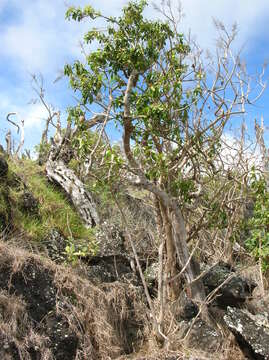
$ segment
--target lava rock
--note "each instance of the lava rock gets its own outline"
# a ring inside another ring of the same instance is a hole
[[[96,256],[92,258],[87,260],[88,270],[87,272],[89,280],[95,283],[108,283],[126,279],[127,280],[133,280],[134,274],[132,269],[130,265],[130,261],[127,256],[121,255],[113,255],[109,256]]]
[[[190,348],[201,351],[211,353],[217,352],[220,347],[221,347],[222,343],[222,338],[221,334],[208,324],[201,319],[197,319],[193,325],[192,321],[184,321],[180,322],[180,331],[179,336],[184,337],[189,330],[189,333],[186,340],[186,344],[188,348]]]
[[[115,255],[126,254],[126,252],[124,244],[125,240],[122,232],[117,226],[108,224],[109,223],[104,222],[101,228],[97,231],[96,235],[96,239],[98,247],[98,251],[97,255],[101,257],[104,256],[110,256]]]
[[[61,316],[51,315],[46,321],[47,325],[46,332],[49,337],[51,345],[50,347],[52,350],[54,357],[58,360],[75,359],[77,351],[79,341],[77,336],[73,333],[68,324]]]
[[[245,310],[229,307],[228,306],[226,315],[224,316],[224,320],[230,331],[234,334],[237,341],[243,352],[254,360],[269,360],[269,321],[260,321],[261,319],[257,316],[250,314]]]
[[[144,275],[148,283],[151,284],[157,281],[158,276],[159,266],[158,262],[154,262],[147,266],[147,267],[144,273]]]
[[[19,272],[12,274],[11,280],[11,284],[10,293],[21,296],[27,304],[26,308],[28,312],[31,319],[38,323],[51,311],[55,308],[56,302],[56,289],[53,283],[53,278],[52,274],[43,271],[43,269],[38,267],[34,262],[26,263],[22,270]]]
[[[220,263],[211,268],[202,279],[205,287],[207,295],[220,286],[221,286],[216,295],[217,295],[216,300],[220,307],[225,308],[228,306],[238,306],[244,303],[248,298],[252,296],[253,291],[257,285],[256,283],[250,280],[237,275],[233,269],[227,264],[223,262]],[[229,276],[231,278],[228,280]],[[221,287],[222,282],[223,284]]]
[[[82,259],[88,264],[88,270],[87,272],[89,280],[95,283],[107,283],[114,282],[119,280],[124,281],[125,279],[136,283],[137,281],[135,270],[132,266],[133,261],[129,256],[125,248],[125,239],[122,231],[117,226],[108,224],[109,223],[104,222],[101,229],[97,231],[96,237],[98,248],[97,254],[94,256]]]
[[[171,306],[171,310],[177,321],[180,322],[183,320],[188,321],[194,318],[198,315],[199,311],[199,309],[198,305],[193,302],[187,295],[185,291],[181,291],[176,301],[173,301],[170,306]]]
[[[43,242],[45,245],[48,255],[51,259],[57,263],[61,263],[66,260],[65,259],[65,250],[67,243],[66,239],[55,229],[52,229]]]
[[[25,335],[27,345],[27,352],[30,356],[31,360],[41,360],[42,357],[39,348],[38,343],[32,345],[29,341],[30,333],[34,331],[38,334],[42,350],[45,346],[53,355],[55,360],[75,359],[79,343],[79,339],[63,316],[56,314],[57,289],[54,282],[54,273],[43,267],[33,259],[26,262],[17,272],[13,272],[12,268],[7,264],[1,264],[0,269],[0,290],[5,292],[21,300],[25,307],[25,314],[23,318],[25,321],[25,326],[22,333],[16,332],[15,336],[20,338],[21,342],[25,341],[24,337]],[[5,334],[1,334],[0,328],[0,359],[21,360],[17,346],[21,344],[14,339],[10,338]],[[0,307],[0,319],[5,313],[5,309]],[[62,303],[60,308],[64,308],[65,303]]]
[[[8,338],[5,333],[1,331],[0,334],[0,357],[1,359],[10,360],[19,360],[22,358],[19,356],[19,352],[16,345],[14,341]]]
[[[187,298],[182,308],[181,317],[185,320],[190,320],[198,315],[199,309],[199,308],[192,300]]]
[[[36,215],[38,214],[39,204],[38,200],[34,197],[34,196],[29,190],[25,190],[22,196],[21,202],[21,206],[22,208],[27,214]]]

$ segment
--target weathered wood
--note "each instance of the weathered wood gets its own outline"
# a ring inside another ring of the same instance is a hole
[[[6,118],[8,122],[15,126],[17,129],[17,133],[19,134],[20,132],[20,142],[15,152],[15,149],[14,151],[14,155],[17,156],[21,155],[22,148],[24,144],[24,119],[16,112],[12,112],[8,113]],[[7,151],[9,154],[9,147],[11,148],[11,137],[10,139],[8,138],[12,135],[11,134],[10,132],[6,137],[7,147]],[[19,124],[16,123],[10,119],[10,116],[12,116],[15,115],[20,119]],[[10,149],[10,152],[11,154],[11,150]]]
[[[59,159],[53,160],[49,158],[46,164],[46,169],[47,175],[50,180],[54,181],[61,186],[70,197],[76,209],[84,223],[89,228],[93,227],[99,224],[99,217],[97,212],[95,203],[90,193],[86,190],[85,186],[81,180],[77,176],[73,170],[69,169],[63,161]]]

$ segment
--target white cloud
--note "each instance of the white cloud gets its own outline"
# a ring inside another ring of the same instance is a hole
[[[63,2],[58,0],[53,1],[41,0],[31,2],[29,7],[29,0],[17,3],[15,7],[18,17],[18,23],[14,23],[6,26],[0,37],[2,45],[0,50],[0,54],[7,56],[13,60],[15,67],[23,71],[40,71],[45,74],[58,71],[59,66],[63,66],[65,57],[72,53],[73,49],[77,47],[78,41],[81,35],[80,27],[65,21],[64,16],[66,9]]]
[[[3,41],[2,43],[5,48],[4,53],[9,56],[15,60],[18,67],[23,66],[26,70],[30,71],[30,70],[34,71],[39,68],[42,69],[46,68],[47,62],[48,52],[49,50],[45,44],[48,43],[48,38],[40,36],[40,34],[27,27],[22,25],[23,26],[15,26],[9,27],[3,37]]]
[[[84,21],[79,24],[74,22],[65,20],[65,12],[68,7],[63,0],[22,0],[19,2],[15,0],[6,1],[0,0],[0,11],[5,9],[5,5],[12,4],[18,16],[18,22],[6,26],[0,36],[1,43],[0,54],[7,56],[12,59],[18,69],[34,72],[39,71],[45,74],[52,72],[56,73],[64,64],[66,60],[72,56],[78,57],[81,53],[78,41],[82,40],[83,35],[89,27],[89,22]],[[107,0],[93,1],[92,4],[95,8],[106,12],[108,15],[117,14],[122,6],[128,2],[127,0],[109,1],[109,8]],[[83,6],[89,2],[86,0],[81,0],[78,5]]]
[[[11,57],[17,66],[29,71],[35,71],[39,70],[45,73],[52,71],[56,72],[70,55],[78,55],[80,51],[78,43],[88,26],[87,21],[80,24],[65,21],[64,16],[67,7],[63,0],[23,0],[19,2],[15,0],[10,0],[9,4],[13,4],[20,18],[17,24],[8,25],[0,36],[1,44],[0,54]],[[247,40],[248,36],[264,30],[261,27],[261,18],[268,14],[269,4],[268,0],[261,0],[254,4],[252,0],[247,0],[243,2],[239,0],[220,0],[216,1],[208,0],[182,0],[183,10],[186,16],[183,22],[183,29],[191,28],[203,45],[210,46],[216,36],[212,24],[212,17],[218,18],[229,24],[237,21],[241,29],[241,38],[243,42]],[[128,0],[92,0],[91,5],[109,15],[117,15],[124,4],[128,4]],[[0,12],[8,4],[7,0],[0,0]],[[88,0],[75,1],[82,6],[88,3]],[[151,12],[152,16],[156,16],[156,12]],[[150,15],[150,9],[146,12]]]
[[[72,58],[77,58],[80,54],[79,41],[91,24],[87,21],[80,24],[66,21],[64,17],[67,7],[64,0],[0,0],[0,13],[1,17],[10,5],[16,14],[15,19],[1,24],[0,31],[0,52],[1,60],[6,59],[13,65],[14,73],[20,79],[28,79],[24,82],[12,84],[13,89],[9,86],[1,85],[0,113],[5,114],[9,111],[20,111],[25,119],[27,128],[41,128],[44,111],[38,106],[24,106],[33,95],[29,92],[29,77],[27,72],[43,72],[45,79],[54,79],[66,61],[70,62]],[[240,29],[240,42],[244,43],[251,37],[259,36],[263,38],[269,14],[269,0],[259,0],[254,5],[253,0],[182,0],[183,10],[186,15],[182,24],[183,29],[191,28],[203,46],[211,47],[214,42],[216,35],[212,22],[212,17],[218,18],[228,25],[237,21]],[[127,4],[129,0],[66,0],[68,5],[78,5],[83,6],[89,3],[94,7],[109,16],[118,14],[123,5]],[[157,16],[155,11],[148,9],[147,15],[153,17]],[[248,41],[247,46],[251,47],[256,45]],[[55,102],[55,98],[52,99],[56,106],[62,106]],[[155,0],[157,4],[161,0]]]
[[[43,105],[39,104],[35,104],[37,105],[31,105],[27,108],[22,109],[22,115],[24,119],[25,123],[25,128],[27,129],[28,128],[29,129],[33,127],[42,128],[44,125],[44,121],[48,116],[48,114],[46,110]]]
[[[253,0],[198,0],[181,0],[182,7],[184,16],[182,22],[182,31],[187,32],[190,28],[192,33],[197,39],[199,44],[201,44],[202,48],[206,47],[211,48],[215,45],[216,33],[212,19],[215,18],[223,22],[226,26],[230,27],[235,23],[237,23],[239,27],[239,42],[242,46],[245,42],[247,46],[251,46],[249,39],[260,34],[263,35],[269,15],[269,2],[266,0],[258,0],[254,5]],[[178,0],[172,0],[173,7],[175,11],[178,6]],[[161,0],[156,0],[155,3],[159,4]]]

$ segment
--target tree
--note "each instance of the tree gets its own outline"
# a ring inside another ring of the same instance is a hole
[[[169,299],[177,299],[180,290],[179,279],[184,277],[188,295],[199,305],[205,304],[205,292],[192,258],[199,241],[191,252],[188,243],[198,235],[200,230],[209,225],[222,226],[226,216],[225,207],[230,200],[217,201],[227,185],[227,181],[214,182],[219,185],[209,193],[206,189],[213,179],[220,178],[220,170],[224,179],[228,171],[221,160],[221,147],[222,135],[229,121],[245,113],[247,106],[258,99],[264,89],[262,78],[258,81],[261,91],[252,94],[250,90],[250,78],[238,56],[233,55],[232,44],[238,30],[234,26],[230,35],[221,23],[216,22],[220,37],[215,56],[205,57],[197,46],[186,41],[183,34],[179,33],[177,20],[172,14],[170,2],[164,3],[161,11],[166,21],[147,20],[143,15],[143,11],[147,4],[145,0],[132,1],[124,8],[120,17],[108,17],[88,6],[84,8],[70,8],[66,15],[68,19],[81,21],[86,18],[93,20],[102,19],[106,25],[105,29],[93,29],[86,33],[84,39],[86,44],[97,44],[97,48],[86,55],[85,62],[77,61],[72,65],[65,65],[65,74],[69,77],[72,88],[81,95],[80,104],[70,112],[70,119],[78,125],[91,124],[91,120],[85,120],[90,105],[103,117],[102,132],[108,122],[113,120],[122,132],[123,156],[113,153],[112,146],[107,152],[107,157],[126,178],[131,186],[150,192],[154,198],[156,217],[159,232],[160,258],[159,290],[160,312],[159,323],[161,323],[167,294]],[[188,227],[188,219],[195,211],[199,203],[202,211],[196,215],[196,222],[193,227]],[[201,311],[206,317],[206,306],[201,306]]]
[[[72,140],[77,129],[72,129],[70,123],[67,124],[67,128],[63,129],[61,123],[61,115],[60,111],[55,109],[52,105],[48,103],[45,94],[45,90],[43,84],[43,79],[42,75],[38,76],[32,74],[33,89],[38,98],[31,101],[35,104],[38,100],[43,105],[47,113],[47,116],[44,130],[43,130],[40,144],[38,148],[38,160],[39,164],[45,163],[45,168],[47,176],[51,181],[57,183],[66,192],[85,225],[86,227],[91,228],[99,224],[99,216],[97,212],[95,202],[90,192],[86,189],[85,185],[78,176],[75,171],[68,166],[73,154],[70,150]],[[48,137],[50,126],[53,126],[56,130],[49,143]],[[54,119],[56,117],[58,123],[54,124]]]

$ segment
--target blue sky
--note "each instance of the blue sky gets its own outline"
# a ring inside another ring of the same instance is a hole
[[[42,73],[44,77],[47,99],[64,113],[66,107],[74,103],[73,94],[68,88],[66,79],[64,79],[54,84],[55,79],[63,69],[64,64],[81,57],[79,42],[82,38],[83,33],[89,28],[89,23],[85,22],[79,24],[65,21],[65,11],[69,5],[81,6],[89,4],[109,15],[116,15],[127,0],[18,0],[0,0],[0,94],[0,116],[1,120],[0,133],[0,141],[3,145],[3,137],[8,127],[5,117],[8,112],[18,111],[25,120],[25,125],[26,148],[31,148],[40,141],[40,136],[46,113],[40,105],[29,104],[30,100],[35,96],[31,88],[30,79],[30,73]],[[228,26],[235,22],[238,23],[240,32],[237,41],[238,46],[243,45],[243,56],[248,64],[251,73],[255,73],[265,60],[269,60],[269,38],[268,34],[269,10],[269,0],[257,0],[254,4],[253,0],[183,0],[182,3],[184,15],[182,27],[186,32],[190,27],[192,33],[203,48],[213,48],[216,38],[216,33],[213,26],[212,17],[218,18]],[[254,116],[259,118],[263,113],[267,126],[269,122],[269,89],[267,89],[262,99],[249,115],[250,121]],[[153,17],[159,16],[151,9],[147,9],[147,15]],[[157,5],[161,0],[156,0]]]

